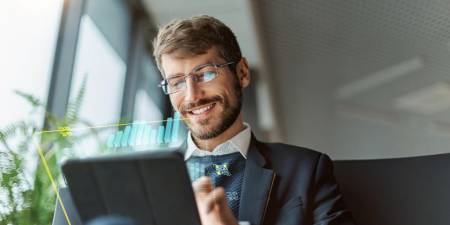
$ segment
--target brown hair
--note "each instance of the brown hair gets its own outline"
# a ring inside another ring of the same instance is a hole
[[[240,48],[235,36],[229,27],[214,17],[203,15],[180,20],[178,19],[172,21],[160,29],[157,35],[153,41],[153,53],[159,70],[163,73],[161,65],[161,57],[165,54],[170,54],[176,51],[181,51],[181,54],[188,56],[199,55],[206,53],[211,47],[216,47],[221,57],[228,61],[233,61],[237,63],[242,57]]]

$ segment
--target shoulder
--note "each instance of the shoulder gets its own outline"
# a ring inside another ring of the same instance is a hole
[[[273,143],[259,142],[258,145],[259,149],[265,153],[272,157],[283,158],[304,159],[316,159],[320,157],[323,153],[308,148],[292,145],[280,143]]]
[[[324,162],[327,164],[332,161],[327,155],[318,151],[303,147],[280,143],[272,143],[258,142],[257,144],[260,151],[266,158],[270,162],[275,166],[283,166],[281,167],[290,166],[299,166],[302,168],[306,168],[308,167],[312,169],[322,165]]]

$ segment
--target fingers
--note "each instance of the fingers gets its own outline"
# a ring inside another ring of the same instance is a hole
[[[202,224],[221,224],[238,225],[237,221],[227,203],[225,191],[222,187],[215,188],[211,181],[209,177],[201,177],[192,184]]]
[[[214,188],[210,178],[205,176],[202,177],[193,182],[193,189],[197,199],[197,201],[201,201],[203,206],[205,206],[206,213],[208,213],[213,209],[216,204],[221,207],[223,207],[227,206],[224,189],[222,187]]]
[[[192,183],[192,187],[193,185],[194,194],[197,196],[202,196],[206,195],[212,191],[213,190],[213,186],[211,181],[209,177],[205,176],[201,177]]]
[[[217,205],[222,208],[222,207],[227,206],[226,200],[225,197],[225,192],[223,188],[222,187],[218,187],[212,191],[206,196],[204,200],[206,213],[208,213],[213,209],[215,205]]]

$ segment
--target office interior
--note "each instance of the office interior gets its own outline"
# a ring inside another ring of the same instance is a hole
[[[62,131],[46,115],[62,118],[75,112],[78,126],[102,126],[110,124],[130,124],[136,121],[161,121],[175,115],[169,99],[158,86],[162,78],[152,55],[151,43],[159,27],[174,19],[200,15],[209,15],[220,19],[235,32],[244,56],[248,59],[252,77],[251,85],[245,89],[243,106],[244,120],[251,125],[252,131],[260,141],[279,142],[310,148],[327,154],[335,161],[402,159],[443,155],[450,152],[450,1],[432,0],[365,1],[247,0],[214,1],[152,0],[13,0],[0,3],[0,65],[1,71],[0,98],[3,105],[0,115],[0,127],[2,141],[0,163],[4,172],[13,164],[5,152],[12,151],[22,156],[28,167],[23,169],[25,180],[35,183],[33,174],[42,162],[38,148],[31,143],[24,144],[23,137],[29,138],[30,133],[48,130]],[[0,207],[0,214],[7,214],[21,209],[21,203],[12,203],[4,189],[0,194],[5,200]],[[81,154],[88,155],[91,142],[83,143]],[[81,91],[82,102],[76,103]],[[447,191],[444,199],[450,199]]]

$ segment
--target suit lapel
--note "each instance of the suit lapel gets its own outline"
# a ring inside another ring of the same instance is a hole
[[[266,160],[257,148],[257,140],[252,136],[251,142],[249,148],[244,175],[243,183],[241,189],[241,196],[239,210],[239,220],[243,221],[247,221],[253,224],[262,224],[268,204],[273,183],[275,178],[275,174],[273,170],[265,168]]]

